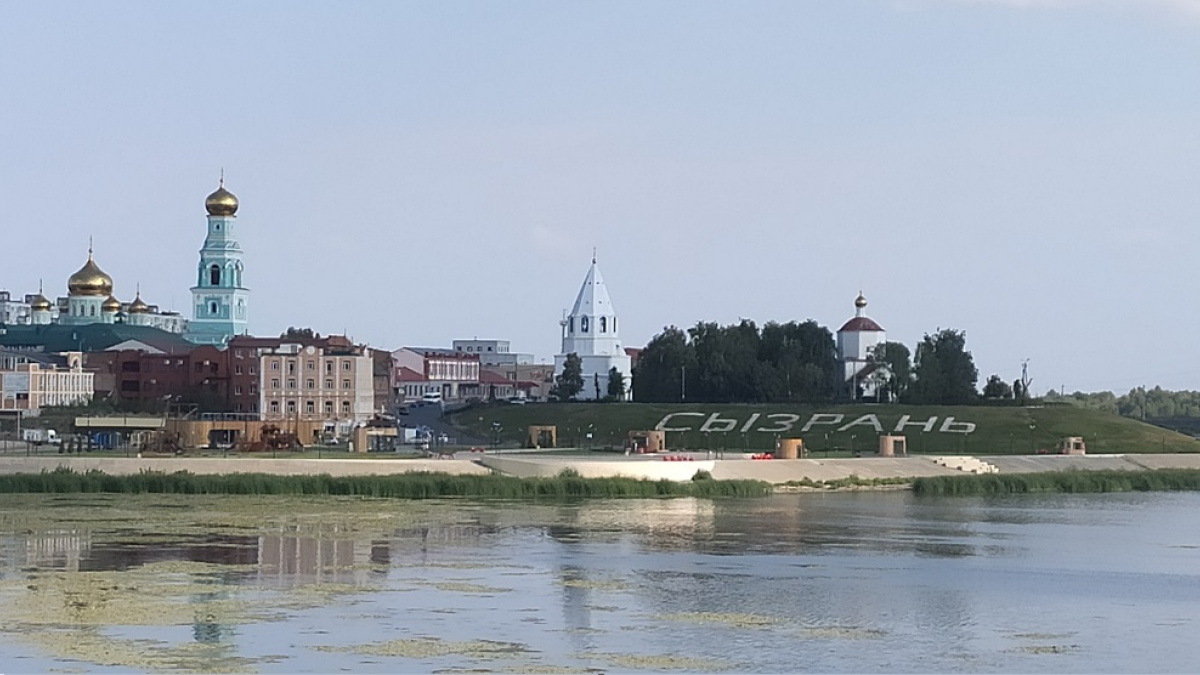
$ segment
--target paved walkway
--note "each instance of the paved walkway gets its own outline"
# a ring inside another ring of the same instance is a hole
[[[933,455],[892,458],[753,460],[746,454],[709,461],[703,453],[694,453],[690,461],[667,461],[661,456],[584,456],[484,455],[460,452],[455,459],[314,459],[241,457],[219,458],[105,458],[66,456],[0,456],[0,474],[35,473],[66,467],[78,471],[98,470],[113,475],[135,474],[142,471],[186,471],[199,474],[262,473],[282,475],[387,475],[420,472],[485,475],[494,471],[514,476],[555,476],[564,469],[574,469],[585,477],[624,476],[653,479],[688,480],[699,470],[710,471],[716,479],[753,479],[777,484],[808,479],[820,483],[855,476],[862,478],[910,478],[964,473],[935,463]],[[1171,468],[1200,469],[1200,454],[1140,454],[1136,455],[1042,456],[978,456],[981,461],[996,467],[999,473],[1023,473],[1089,470],[1149,470]]]

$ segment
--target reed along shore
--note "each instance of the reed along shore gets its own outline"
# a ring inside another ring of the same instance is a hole
[[[79,472],[61,468],[52,471],[0,475],[0,493],[228,494],[233,495],[331,495],[402,499],[468,498],[524,499],[623,498],[690,497],[763,497],[773,493],[769,483],[751,480],[716,480],[705,478],[681,482],[624,478],[582,478],[565,471],[559,476],[544,478],[521,478],[498,475],[461,475],[421,473],[332,477],[328,475],[279,475],[248,473],[201,475],[184,472],[165,473],[148,471],[129,475],[111,475],[96,471]]]
[[[1040,493],[1090,493],[1156,491],[1183,491],[1200,490],[1200,469],[1158,469],[1137,471],[1065,471],[1041,473],[1007,474],[991,474],[926,477],[914,479],[912,486],[914,493],[925,496],[967,496]]]

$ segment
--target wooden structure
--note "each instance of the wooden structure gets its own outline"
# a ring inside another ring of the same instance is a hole
[[[350,452],[366,453],[371,452],[395,452],[400,445],[398,430],[394,427],[378,427],[358,426],[353,431]]]
[[[1065,437],[1059,441],[1057,448],[1058,454],[1071,455],[1086,455],[1086,446],[1083,437]]]
[[[884,457],[907,456],[907,442],[905,436],[883,435],[879,437],[879,455]]]
[[[774,455],[778,459],[798,459],[806,457],[807,451],[802,438],[778,438],[776,449]]]
[[[557,430],[556,426],[550,425],[530,425],[528,429],[526,447],[531,448],[553,448],[557,447]]]
[[[625,444],[626,454],[635,453],[640,454],[661,452],[666,450],[666,432],[657,430],[639,430],[629,431]]]

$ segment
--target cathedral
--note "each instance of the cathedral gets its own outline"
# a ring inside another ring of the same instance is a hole
[[[242,252],[236,238],[237,198],[223,186],[223,177],[216,191],[209,195],[205,202],[208,224],[207,236],[201,248],[197,283],[191,290],[193,301],[193,318],[189,321],[177,312],[163,311],[142,299],[139,287],[132,302],[121,302],[114,294],[114,281],[95,261],[93,248],[89,245],[87,261],[67,281],[68,295],[53,301],[46,297],[42,289],[19,300],[12,299],[6,291],[0,291],[0,324],[81,326],[95,324],[124,324],[149,327],[184,336],[189,341],[197,344],[224,345],[230,338],[247,332],[248,290],[242,284]]]
[[[560,322],[562,338],[562,352],[555,357],[555,375],[561,375],[568,354],[576,354],[581,360],[584,387],[576,397],[581,400],[594,400],[608,396],[609,372],[614,367],[624,376],[626,400],[632,394],[631,359],[620,343],[618,331],[618,319],[594,256],[590,267],[570,313]]]

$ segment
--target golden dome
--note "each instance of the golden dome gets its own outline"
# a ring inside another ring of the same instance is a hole
[[[234,216],[239,206],[239,202],[235,195],[224,188],[222,178],[217,189],[206,198],[205,205],[208,214],[214,216]]]
[[[94,296],[111,295],[113,288],[113,279],[100,269],[93,260],[91,250],[89,250],[88,260],[82,268],[68,278],[68,289],[70,295]]]
[[[121,302],[111,295],[102,303],[101,308],[102,312],[112,312],[114,313],[120,311],[121,307]]]
[[[30,306],[32,311],[51,311],[53,306],[51,302],[40,292],[32,298]]]
[[[149,313],[150,309],[149,305],[141,299],[139,294],[130,305],[127,311],[130,314],[134,314]]]
[[[856,308],[861,309],[865,308],[867,305],[867,300],[860,291],[860,293],[854,303]]]

